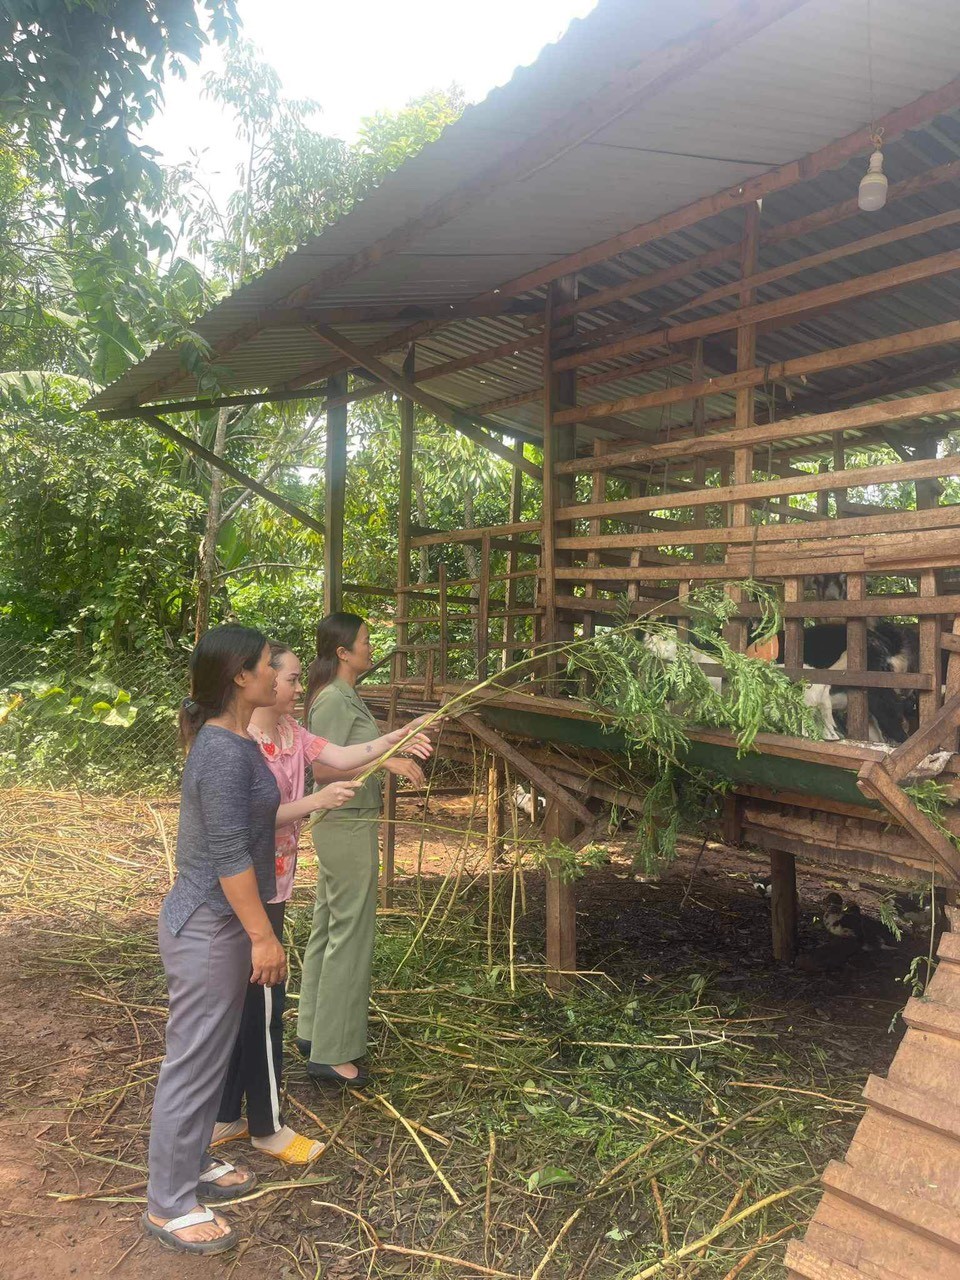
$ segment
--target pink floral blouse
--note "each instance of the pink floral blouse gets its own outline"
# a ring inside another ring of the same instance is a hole
[[[278,723],[279,745],[261,733],[255,725],[250,725],[249,732],[256,742],[280,789],[281,805],[303,798],[305,790],[305,769],[320,755],[328,740],[312,735],[290,716],[283,716]],[[299,837],[302,820],[277,827],[275,836],[276,856],[276,894],[271,902],[286,902],[291,898],[296,868]]]

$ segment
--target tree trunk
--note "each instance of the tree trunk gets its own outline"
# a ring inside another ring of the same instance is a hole
[[[205,529],[199,552],[197,604],[195,626],[195,641],[199,641],[209,627],[210,608],[217,569],[216,547],[219,524],[223,474],[218,467],[212,467],[211,472],[210,487]],[[213,452],[219,457],[223,456],[226,444],[228,416],[229,410],[223,407],[218,414]]]

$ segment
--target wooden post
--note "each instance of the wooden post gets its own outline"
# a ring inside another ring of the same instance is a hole
[[[591,486],[591,501],[596,503],[605,501],[607,476],[605,471],[598,469],[592,473]],[[582,615],[582,633],[585,638],[592,637],[594,633],[595,617],[589,610]],[[608,450],[607,441],[595,440],[593,446],[593,452],[596,457],[602,457]],[[587,555],[587,567],[598,568],[601,562],[599,551],[589,551]],[[599,518],[589,522],[589,532],[591,536],[600,537],[602,524]],[[589,582],[586,587],[585,594],[587,598],[595,598],[597,594],[596,582]]]
[[[941,707],[942,701],[941,670],[941,646],[942,620],[940,616],[921,617],[919,626],[920,636],[919,671],[924,672],[933,672],[933,688],[919,693],[919,718],[921,726],[933,719]],[[926,570],[919,574],[919,593],[921,597],[936,597],[938,593],[938,571]]]
[[[793,618],[784,621],[784,653],[781,657],[786,667],[799,667],[803,665],[803,619]],[[784,579],[783,588],[784,604],[796,604],[803,600],[803,579],[795,576]]]
[[[517,607],[518,594],[517,589],[518,580],[513,576],[519,571],[519,554],[513,546],[507,556],[507,578],[505,594],[505,616],[503,628],[503,637],[504,647],[501,667],[505,668],[512,665],[518,658],[511,646],[516,634],[518,620],[512,615]],[[522,511],[523,483],[523,474],[519,467],[513,467],[511,477],[508,523],[519,523]],[[515,444],[515,452],[522,461],[524,455],[524,443],[518,440]],[[536,583],[534,583],[534,606],[536,595]]]
[[[551,990],[559,992],[569,990],[573,984],[577,961],[576,954],[576,896],[573,882],[561,878],[557,861],[548,858],[545,874],[546,908],[546,983]],[[544,838],[549,843],[555,839],[568,845],[576,833],[576,819],[554,800],[548,797],[544,826]]]
[[[491,535],[486,531],[482,536],[480,547],[479,585],[476,628],[477,642],[477,666],[478,678],[482,680],[489,676],[489,642],[490,579]]]
[[[380,902],[382,907],[388,908],[392,905],[395,874],[395,859],[397,808],[397,778],[393,773],[387,771],[384,801],[384,818],[383,827],[384,833],[380,885]],[[394,679],[391,691],[388,718],[388,730],[396,728],[397,706],[399,687]],[[398,654],[394,656],[394,664],[404,659],[406,655]]]
[[[845,471],[845,450],[842,431],[835,437],[833,446],[834,460],[834,473]],[[838,487],[834,491],[835,508],[837,518],[842,518],[846,513],[847,496],[848,492],[846,487],[842,488]]]
[[[817,512],[818,517],[825,519],[829,517],[829,490],[822,490],[816,494]],[[825,474],[829,469],[829,465],[826,460],[821,460],[818,466],[818,473]]]
[[[398,524],[397,601],[396,628],[397,644],[401,651],[397,674],[402,680],[408,673],[408,656],[404,649],[409,639],[409,630],[405,620],[409,612],[409,597],[407,589],[411,581],[410,545],[413,492],[413,458],[415,438],[415,404],[409,397],[401,396],[400,401],[400,428]],[[403,363],[403,376],[412,380],[415,373],[415,347],[411,343]]]
[[[792,963],[796,955],[797,922],[796,868],[794,854],[772,849],[770,856],[771,874],[771,915],[773,952],[775,959],[783,963]]]
[[[400,429],[398,526],[397,597],[396,632],[398,651],[391,664],[391,687],[388,729],[395,728],[399,683],[408,673],[408,628],[404,620],[409,610],[411,514],[412,496],[412,469],[415,423],[415,404],[407,397],[400,397]],[[392,906],[395,863],[398,779],[388,770],[384,790],[384,828],[383,857],[380,882],[380,903],[385,908]],[[411,343],[403,363],[404,377],[414,377],[415,349]]]
[[[850,687],[847,693],[847,737],[857,741],[867,741],[869,737],[869,719],[868,696],[866,689],[857,689]],[[860,673],[867,671],[867,632],[865,618],[848,618],[847,625],[847,672]],[[865,583],[863,574],[849,574],[847,578],[847,596],[848,600],[861,601],[865,599]]]
[[[338,611],[342,608],[343,580],[343,537],[345,494],[347,463],[347,425],[348,405],[337,404],[327,410],[327,422],[325,464],[324,608],[327,614]],[[345,396],[347,388],[347,375],[342,373],[329,378],[327,384],[327,396],[331,398]]]
[[[487,889],[487,965],[492,969],[494,961],[494,895],[496,862],[503,849],[504,818],[503,791],[504,767],[494,752],[487,754],[486,821]]]
[[[942,619],[938,617],[922,617],[919,625],[920,639],[919,671],[931,671],[934,675],[933,689],[919,693],[919,721],[921,726],[935,717],[942,703],[940,642],[942,631]],[[938,507],[941,487],[936,479],[915,481],[915,502],[917,510],[931,510]],[[919,596],[936,596],[941,593],[942,571],[930,570],[921,573],[919,579]],[[936,457],[939,436],[927,435],[914,448],[914,457]]]
[[[441,685],[446,684],[447,678],[448,652],[448,598],[445,562],[442,559],[438,567],[439,591],[439,627],[440,631],[439,648],[439,676]]]
[[[734,792],[728,792],[723,796],[722,819],[722,834],[724,842],[733,847],[738,847],[742,840],[743,817],[742,812],[743,805],[741,796]]]
[[[544,610],[542,630],[543,641],[549,646],[570,637],[573,629],[569,623],[561,624],[558,619],[555,570],[559,563],[571,563],[570,552],[557,552],[556,542],[557,536],[570,536],[570,524],[558,526],[555,515],[558,508],[574,501],[575,491],[572,476],[557,477],[554,465],[575,456],[576,425],[558,427],[553,423],[554,414],[562,408],[573,406],[576,401],[576,375],[574,371],[557,374],[553,369],[557,344],[575,332],[575,319],[555,324],[552,314],[557,307],[576,300],[577,288],[575,275],[555,280],[549,287],[545,320],[543,358],[544,398],[543,495],[541,532]],[[548,664],[548,677],[555,674],[556,662]]]
[[[692,420],[693,434],[695,438],[705,435],[705,398],[698,397],[693,401]],[[701,382],[704,376],[703,343],[702,339],[696,342],[690,365],[690,377],[692,382]],[[692,478],[694,488],[699,489],[705,487],[706,479],[706,459],[699,455],[694,460]],[[707,507],[694,509],[692,522],[694,529],[703,529],[707,527]],[[694,546],[692,556],[694,563],[701,563],[705,560],[706,544],[698,544]]]
[[[760,206],[756,201],[746,206],[744,213],[744,232],[741,246],[740,271],[742,277],[747,278],[756,273],[760,238]],[[742,324],[737,327],[737,370],[743,370],[754,367],[756,355],[756,325]],[[735,428],[753,427],[755,414],[754,392],[752,388],[744,388],[736,392]],[[745,447],[734,450],[733,485],[749,484],[753,479],[753,447]],[[742,652],[747,645],[748,627],[741,619],[728,624],[727,637],[732,646]],[[751,507],[749,502],[734,502],[730,509],[730,525],[736,528],[747,527],[751,522]],[[749,307],[754,300],[755,291],[750,288],[741,288],[739,295],[740,307]],[[738,589],[733,589],[738,600],[740,596]]]

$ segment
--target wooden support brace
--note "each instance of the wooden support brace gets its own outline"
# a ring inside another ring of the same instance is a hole
[[[582,825],[593,825],[594,815],[579,801],[572,797],[567,790],[554,781],[552,777],[473,713],[466,712],[454,717],[483,743],[506,760],[518,773],[532,783],[540,793],[552,800]]]
[[[137,415],[164,436],[230,477],[302,524],[323,535],[325,531],[324,524],[295,504],[271,490],[226,460],[203,446],[168,423],[157,414],[141,412]]]
[[[951,880],[960,880],[960,853],[953,844],[935,825],[930,819],[920,812],[879,761],[869,761],[860,768],[856,786],[866,795],[879,801],[894,817],[898,823],[908,829],[919,842],[926,847]]]

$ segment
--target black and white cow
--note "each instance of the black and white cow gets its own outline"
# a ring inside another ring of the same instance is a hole
[[[917,671],[919,662],[919,637],[918,628],[871,619],[866,635],[867,671],[902,673]],[[871,721],[871,739],[896,743],[903,742],[908,735],[907,721],[914,698],[910,693],[905,696],[895,689],[872,688],[866,692]],[[845,623],[821,623],[803,630],[803,665],[819,669],[846,670],[847,629]],[[847,689],[836,687],[831,690],[834,712],[844,713],[847,705]]]

